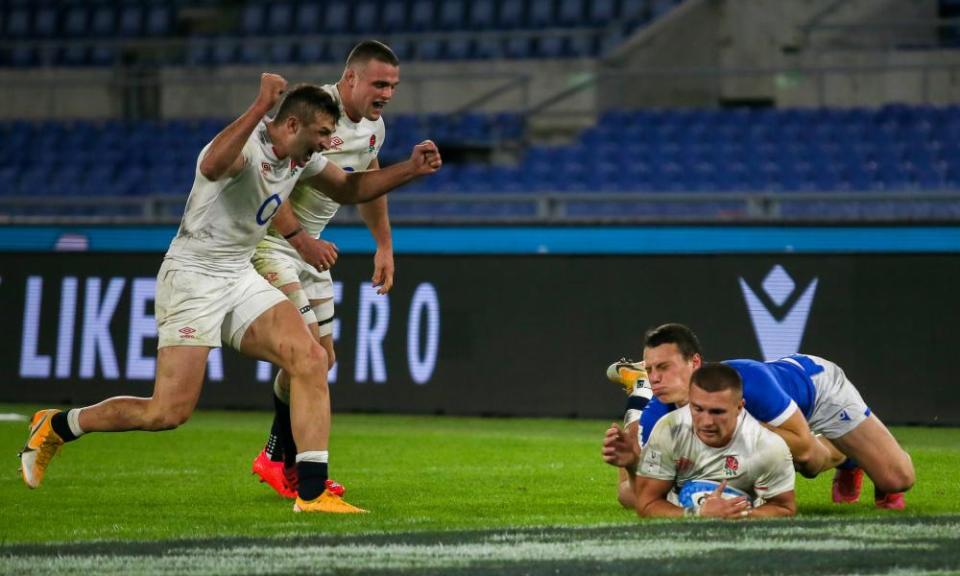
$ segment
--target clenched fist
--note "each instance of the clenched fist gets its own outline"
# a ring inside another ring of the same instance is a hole
[[[279,101],[286,90],[287,82],[282,76],[270,73],[261,73],[260,90],[256,102],[257,106],[267,111],[271,110]]]
[[[430,140],[425,140],[414,147],[411,155],[410,160],[414,167],[416,175],[427,175],[435,173],[440,169],[442,162],[439,150],[435,143]]]

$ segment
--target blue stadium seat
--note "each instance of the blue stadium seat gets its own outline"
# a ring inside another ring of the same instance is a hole
[[[267,12],[267,25],[263,32],[265,35],[275,36],[288,34],[293,29],[292,20],[294,13],[293,6],[287,2],[278,2],[269,4]]]
[[[117,47],[113,44],[105,43],[95,44],[91,49],[88,56],[90,64],[96,66],[111,66],[118,62],[119,56]]]
[[[5,25],[6,35],[12,38],[24,38],[30,35],[31,25],[30,21],[31,13],[27,8],[18,8],[9,13]]]
[[[10,64],[14,67],[27,67],[36,65],[38,60],[37,51],[33,46],[25,45],[16,45],[11,49],[10,56]]]
[[[340,63],[344,62],[355,44],[354,40],[350,38],[337,38],[327,43],[327,59],[336,63]]]
[[[499,5],[498,24],[498,28],[503,29],[514,29],[523,27],[524,23],[524,4],[523,0],[501,0]]]
[[[341,0],[327,2],[321,5],[321,10],[323,14],[324,20],[322,27],[322,31],[332,34],[343,34],[350,31],[349,10],[349,4]]]
[[[463,29],[465,25],[466,5],[462,0],[444,0],[440,6],[440,12],[438,24],[438,29],[447,31]]]
[[[564,40],[562,36],[547,34],[538,38],[538,44],[537,55],[543,58],[558,58],[563,56],[564,48]]]
[[[148,36],[156,37],[160,37],[168,35],[172,33],[172,22],[171,6],[164,4],[149,6],[146,18],[145,31]]]
[[[650,9],[654,18],[658,18],[661,17],[673,9],[680,0],[651,0],[651,7]]]
[[[37,9],[34,15],[33,32],[33,36],[40,38],[49,38],[57,36],[58,12],[53,6],[42,6]]]
[[[441,58],[443,54],[443,42],[434,38],[423,38],[417,41],[417,58],[423,60],[436,60]]]
[[[291,63],[296,61],[295,52],[295,45],[293,41],[282,38],[275,38],[268,47],[268,62],[276,64],[284,64]]]
[[[593,26],[602,26],[612,21],[616,16],[616,0],[593,0],[589,5],[587,23]]]
[[[499,59],[503,57],[503,48],[499,39],[498,38],[484,37],[479,38],[474,45],[474,54],[476,58],[485,59]]]
[[[473,54],[472,49],[472,41],[469,37],[460,36],[447,40],[446,57],[452,60],[464,60],[472,58]]]
[[[383,9],[381,27],[384,32],[389,33],[396,33],[405,31],[407,26],[406,9],[406,3],[401,0],[387,0],[383,5]]]
[[[70,37],[77,37],[85,35],[87,29],[88,13],[85,7],[79,6],[74,6],[69,9],[64,17],[62,31],[65,36]]]
[[[531,0],[529,10],[528,23],[531,28],[549,28],[555,25],[554,5],[553,0]]]
[[[504,55],[509,58],[516,59],[524,59],[532,57],[531,45],[532,41],[529,37],[523,36],[512,36],[506,40],[504,48]]]
[[[354,32],[362,34],[368,34],[379,29],[378,16],[380,12],[380,2],[372,0],[363,0],[354,4],[353,15],[353,24],[352,28]]]
[[[296,33],[305,35],[316,34],[321,28],[321,21],[322,7],[320,3],[311,1],[309,2],[301,2],[297,7],[294,14],[294,22],[293,26]]]
[[[210,45],[208,39],[197,36],[188,38],[185,59],[185,64],[189,66],[204,66],[210,63]]]
[[[649,17],[650,11],[650,0],[621,0],[620,12],[619,17],[623,19],[645,19]]]
[[[494,0],[472,0],[469,4],[468,27],[473,30],[486,30],[494,28],[495,24],[495,7]]]
[[[431,0],[414,0],[411,10],[410,25],[411,29],[415,31],[429,31],[434,29],[434,2]],[[459,4],[462,8],[462,3],[458,0],[451,0],[449,4]],[[443,2],[444,7],[449,2]]]
[[[323,62],[326,58],[325,52],[326,48],[326,44],[321,41],[311,39],[300,42],[297,53],[299,62],[307,65]]]
[[[142,7],[134,5],[127,5],[122,8],[120,14],[118,30],[119,35],[125,37],[132,38],[141,36],[143,32],[143,11]]]
[[[225,65],[235,63],[237,56],[237,40],[230,38],[218,38],[213,41],[210,53],[210,62],[214,65]]]
[[[583,0],[560,0],[560,5],[558,19],[559,23],[565,26],[584,26],[585,22]]]
[[[244,6],[241,18],[240,33],[247,35],[258,35],[264,31],[264,27],[266,20],[267,5],[256,2],[249,2]]]
[[[103,38],[113,36],[116,32],[116,13],[114,8],[109,5],[102,5],[95,8],[90,23],[90,35],[97,38]]]

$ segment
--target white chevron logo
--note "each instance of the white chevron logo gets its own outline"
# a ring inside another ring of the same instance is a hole
[[[762,353],[766,361],[775,360],[798,352],[803,338],[808,317],[815,293],[818,279],[814,278],[804,292],[781,320],[776,319],[742,277],[739,281]],[[777,307],[782,306],[794,292],[796,284],[780,264],[773,267],[762,282],[763,289]]]

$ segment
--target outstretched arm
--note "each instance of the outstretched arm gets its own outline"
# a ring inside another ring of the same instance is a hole
[[[377,248],[374,258],[374,272],[372,278],[373,285],[377,287],[377,294],[386,294],[392,289],[394,274],[394,261],[392,241],[392,234],[388,211],[387,196],[382,196],[372,201],[358,205],[358,211],[371,233],[376,243]],[[379,169],[379,161],[375,158],[368,167],[368,171]]]
[[[795,493],[791,490],[768,499],[765,503],[749,511],[749,517],[788,517],[796,515],[796,508]]]
[[[253,104],[239,117],[224,129],[214,138],[200,162],[199,169],[202,175],[210,181],[214,181],[234,176],[244,168],[243,148],[251,134],[265,114],[269,112],[279,100],[286,88],[288,82],[282,77],[276,74],[262,73],[259,93]]]
[[[427,140],[415,146],[409,160],[377,170],[347,173],[332,163],[328,163],[321,173],[306,179],[307,183],[321,190],[332,199],[341,204],[357,204],[371,201],[420,176],[435,173],[442,165],[439,150],[432,141]]]
[[[652,478],[640,475],[635,478],[635,504],[637,514],[642,517],[682,517],[684,513],[683,509],[669,502],[667,496],[674,485],[673,481]]]

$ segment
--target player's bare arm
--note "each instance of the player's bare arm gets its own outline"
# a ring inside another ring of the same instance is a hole
[[[338,251],[335,244],[313,237],[304,230],[293,212],[289,202],[282,202],[271,222],[271,227],[287,240],[307,263],[322,271],[330,269],[336,262],[338,255]]]
[[[377,294],[387,294],[392,287],[394,279],[394,258],[392,242],[392,233],[388,213],[387,196],[382,196],[372,201],[358,205],[358,211],[371,233],[377,246],[374,258],[374,270],[371,283],[377,288]],[[368,170],[376,170],[380,168],[378,160],[374,159],[368,166]]]
[[[788,446],[792,455],[795,467],[804,477],[813,478],[823,471],[831,468],[836,465],[834,454],[828,448],[815,437],[802,413],[796,411],[778,427],[766,426],[784,439]]]
[[[796,507],[795,492],[791,490],[768,499],[761,505],[749,511],[749,517],[790,517],[796,515]]]
[[[642,517],[682,517],[684,513],[683,509],[669,502],[666,497],[672,489],[674,482],[670,480],[664,480],[641,476],[636,476],[635,487],[635,502],[637,514]]]
[[[305,180],[308,184],[322,190],[331,198],[341,204],[357,204],[373,200],[418,177],[435,173],[440,169],[442,162],[439,150],[432,141],[427,140],[415,146],[408,160],[378,170],[347,173],[333,163],[328,163],[322,172]]]
[[[264,116],[277,104],[286,88],[287,82],[282,76],[264,72],[261,77],[259,94],[253,104],[239,117],[224,129],[214,138],[200,163],[199,168],[202,175],[209,180],[214,181],[234,176],[242,170],[245,162],[242,151],[250,135]]]

